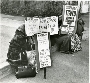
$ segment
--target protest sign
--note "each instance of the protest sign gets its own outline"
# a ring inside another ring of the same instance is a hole
[[[33,17],[27,17],[27,20],[25,20],[25,29],[27,36],[31,36],[39,32],[39,22],[40,22],[39,18],[33,18],[35,17],[31,18]]]
[[[40,20],[39,29],[40,33],[45,32],[47,32],[47,22],[46,18],[40,18]]]
[[[50,16],[52,17],[47,17],[47,27],[49,33],[50,31],[50,35],[58,34],[58,17],[54,16]]]
[[[34,34],[40,33],[39,32],[39,27],[40,19],[39,18],[35,18],[34,16],[33,20],[33,24]]]
[[[29,17],[27,17],[27,19],[25,21],[25,31],[27,35],[27,36],[31,36],[34,35],[33,26],[33,18]]]
[[[49,45],[48,33],[39,33],[41,34],[37,34],[38,48],[39,57],[40,67],[41,68],[49,66],[51,66],[50,52]]]
[[[77,10],[78,12],[78,7],[76,6],[68,5],[64,5],[63,8],[63,20],[62,18],[63,22],[63,25],[66,25],[70,27],[69,29],[71,29],[68,31],[73,32],[75,33],[76,32],[77,24],[77,15],[78,17],[77,12],[78,14]],[[63,34],[63,33],[62,32],[62,34]]]

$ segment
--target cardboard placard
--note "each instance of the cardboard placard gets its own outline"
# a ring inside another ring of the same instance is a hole
[[[48,33],[39,33],[41,34],[37,34],[38,48],[39,57],[40,67],[41,68],[49,66],[51,66],[50,52],[49,46]]]
[[[45,32],[47,32],[47,19],[45,18],[40,18],[40,20],[39,29],[40,33]]]
[[[66,5],[63,6],[63,25],[66,25],[70,27],[68,32],[70,31],[70,32],[76,33],[76,29],[77,29],[77,17],[79,16],[77,14],[78,13],[78,6]],[[63,34],[63,32],[61,31],[61,34]],[[61,30],[63,30],[61,29]],[[62,28],[63,28],[63,27]],[[65,31],[66,31],[66,30]]]
[[[27,36],[31,36],[39,32],[39,22],[40,22],[39,18],[33,18],[35,17],[31,18],[33,17],[27,17],[27,20],[25,20],[25,29]]]
[[[50,32],[50,35],[58,34],[58,17],[56,16],[50,16],[52,17],[47,17],[47,24],[48,32]]]
[[[40,19],[39,18],[35,18],[34,16],[33,20],[33,24],[34,34],[40,33],[39,32],[39,27]]]

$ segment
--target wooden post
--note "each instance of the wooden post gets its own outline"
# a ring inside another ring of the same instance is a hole
[[[44,79],[46,79],[46,67],[44,67]]]

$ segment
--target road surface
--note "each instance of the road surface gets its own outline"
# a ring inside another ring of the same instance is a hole
[[[16,78],[14,74],[11,74],[7,76],[4,78],[0,79],[0,83],[89,83],[89,37],[88,39],[89,33],[89,26],[87,25],[85,29],[86,31],[83,33],[87,34],[83,36],[86,37],[86,38],[82,40],[82,51],[76,52],[78,53],[70,54],[65,54],[58,52],[52,53],[51,56],[52,62],[52,66],[47,68],[46,80],[45,78],[44,80],[44,74],[43,76],[44,72],[42,68],[37,75],[35,76],[37,77],[32,78],[28,77],[30,78],[26,78],[16,79]],[[16,28],[12,26],[11,27],[3,25],[2,27],[1,25],[1,36],[2,40],[1,38],[2,45],[1,50],[2,48],[2,53],[1,51],[2,56],[6,57],[7,50],[8,48],[9,42],[13,36],[14,34],[14,32]],[[90,22],[88,20],[88,18],[86,15],[84,19],[86,23]]]

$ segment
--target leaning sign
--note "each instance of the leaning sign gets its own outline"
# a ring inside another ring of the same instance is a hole
[[[63,17],[62,15],[63,24],[61,28],[61,32],[62,34],[66,32],[67,33],[73,33],[71,32],[75,33],[77,28],[77,24],[78,12],[78,6],[68,5],[64,5],[63,8]]]

